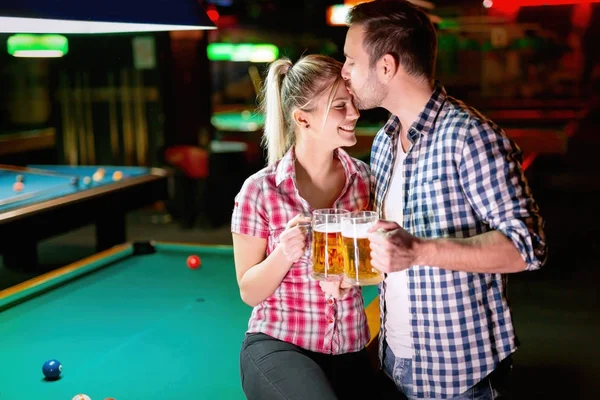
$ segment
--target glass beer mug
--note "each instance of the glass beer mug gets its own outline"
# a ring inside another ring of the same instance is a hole
[[[372,267],[370,253],[370,242],[367,237],[369,229],[378,221],[378,216],[376,212],[372,211],[360,211],[347,214],[342,217],[341,223],[342,249],[344,264],[344,282],[355,286],[376,285],[383,281],[384,274]]]
[[[341,217],[350,213],[343,209],[332,209],[320,209],[313,211],[312,221],[311,225],[312,231],[312,277],[317,280],[324,281],[342,281],[344,273],[344,263],[340,246],[341,244]]]

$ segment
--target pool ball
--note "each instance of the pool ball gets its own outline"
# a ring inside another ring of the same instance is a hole
[[[97,182],[101,181],[104,177],[104,175],[97,172],[95,172],[92,177],[92,179],[96,182]]]
[[[114,181],[118,181],[122,179],[123,175],[121,171],[115,171],[112,176],[112,177]]]
[[[16,176],[16,181],[19,182],[24,182],[24,176],[19,174],[19,175]]]
[[[82,181],[83,181],[84,185],[90,185],[91,183],[91,178],[87,176],[85,177],[84,177]]]
[[[15,182],[13,185],[13,189],[15,192],[19,192],[23,190],[24,188],[24,186],[22,182]]]
[[[187,257],[187,264],[190,269],[196,269],[200,267],[201,263],[201,261],[199,257],[194,255]]]
[[[46,361],[43,365],[42,370],[45,377],[49,380],[54,380],[58,379],[61,373],[62,369],[62,364],[57,360],[53,359],[53,360]]]
[[[92,399],[88,396],[84,394],[77,394],[71,399],[74,400],[90,400]]]

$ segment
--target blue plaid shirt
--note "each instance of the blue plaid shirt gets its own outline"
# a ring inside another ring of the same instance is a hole
[[[543,222],[521,168],[522,153],[500,128],[473,109],[446,95],[444,88],[438,82],[430,99],[416,121],[407,131],[411,144],[404,164],[403,213],[402,227],[419,238],[465,238],[495,230],[502,232],[512,241],[526,262],[528,271],[538,269],[545,263],[546,243],[543,231]],[[494,370],[499,362],[516,350],[517,344],[506,294],[506,276],[502,274],[471,273],[446,270],[432,266],[418,265],[408,269],[409,308],[414,351],[413,378],[417,396],[421,398],[451,398],[465,392]],[[400,129],[399,118],[392,116],[376,136],[371,153],[372,187],[376,209],[381,217],[396,155]],[[381,324],[379,355],[382,361],[382,342],[385,337],[385,295],[386,281],[380,285]]]

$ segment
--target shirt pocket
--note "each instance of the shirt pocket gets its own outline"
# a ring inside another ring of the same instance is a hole
[[[413,215],[413,223],[417,236],[427,237],[428,238],[445,236],[447,232],[445,224],[444,226],[446,202],[449,201],[449,189],[440,178],[435,178],[427,181],[423,181],[414,188],[415,194],[414,198],[416,206]]]

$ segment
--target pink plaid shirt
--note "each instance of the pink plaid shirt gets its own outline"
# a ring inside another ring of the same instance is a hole
[[[324,293],[317,282],[311,278],[311,251],[307,241],[306,250],[301,259],[292,266],[275,292],[261,303],[254,307],[249,322],[248,333],[260,332],[311,351],[329,354],[340,354],[359,351],[364,348],[370,338],[360,289],[354,288],[343,298],[337,300]],[[232,232],[267,239],[266,257],[275,249],[288,221],[298,214],[310,215],[314,209],[299,195],[295,182],[295,153],[293,147],[275,164],[265,168],[248,178],[236,197],[232,221]],[[345,151],[338,149],[336,155],[345,170],[346,182],[342,193],[333,206],[351,211],[368,209],[370,193],[369,180],[370,171],[366,164],[349,156]]]

